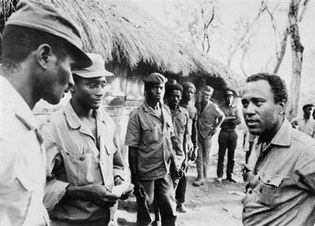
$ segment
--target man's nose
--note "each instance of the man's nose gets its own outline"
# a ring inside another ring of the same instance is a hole
[[[254,114],[255,113],[255,109],[256,107],[253,103],[249,103],[247,107],[243,110],[245,114]]]

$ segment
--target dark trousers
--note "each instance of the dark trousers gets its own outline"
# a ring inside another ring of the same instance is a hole
[[[186,190],[187,184],[187,180],[186,175],[188,167],[187,167],[186,171],[183,176],[182,176],[178,182],[178,183],[175,189],[176,189],[175,192],[175,197],[177,202],[179,202],[184,203],[185,201]]]
[[[169,174],[163,178],[155,180],[145,181],[141,181],[144,188],[144,196],[142,197],[138,194],[136,194],[138,208],[137,211],[137,226],[146,226],[151,225],[155,221],[160,219],[153,219],[156,213],[158,208],[161,218],[162,226],[175,226],[176,218],[175,194],[174,189],[173,182]]]
[[[234,155],[237,143],[237,133],[233,130],[229,130],[221,129],[218,140],[219,146],[218,156],[217,173],[217,177],[222,177],[223,175],[224,159],[226,151],[227,148],[228,150],[227,169],[226,174],[227,172],[227,178],[231,178],[231,174],[233,173],[234,163]]]

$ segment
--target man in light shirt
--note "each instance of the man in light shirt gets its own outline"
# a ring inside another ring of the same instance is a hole
[[[307,104],[303,106],[303,117],[299,117],[295,118],[291,121],[292,126],[302,132],[314,138],[315,138],[315,121],[312,117],[312,113],[314,109],[314,105],[310,104]]]
[[[38,131],[38,127],[31,110],[41,98],[52,104],[57,104],[69,87],[73,85],[73,80],[71,74],[71,69],[76,66],[83,67],[89,66],[91,62],[87,55],[81,50],[82,45],[78,27],[69,18],[65,17],[65,13],[58,11],[53,7],[39,3],[33,3],[29,1],[21,1],[17,7],[17,11],[11,15],[6,24],[2,36],[2,70],[0,78],[0,186],[0,225],[7,226],[27,225],[35,226],[48,224],[47,212],[43,204],[43,190],[46,178],[45,163],[45,154],[42,148],[43,139]]]
[[[248,77],[242,93],[243,114],[245,121],[250,133],[257,136],[257,141],[251,154],[246,168],[244,168],[244,174],[246,194],[243,200],[243,225],[248,226],[275,225],[280,226],[289,225],[314,226],[315,218],[315,141],[310,137],[292,128],[291,124],[286,118],[287,90],[284,82],[278,75],[263,73],[259,73]]]
[[[106,83],[106,76],[113,75],[104,68],[105,63],[101,55],[90,53],[88,55],[92,60],[92,65],[87,68],[73,71],[73,76],[75,84],[71,90],[72,98],[64,108],[52,115],[50,121],[43,126],[43,133],[47,155],[47,167],[48,177],[45,195],[44,203],[49,212],[52,226],[59,225],[75,225],[82,226],[87,225],[101,226],[108,225],[115,211],[111,208],[118,200],[122,195],[114,192],[114,186],[123,185],[124,181],[124,166],[119,148],[118,135],[118,131],[114,122],[106,112],[102,105]],[[126,192],[132,192],[127,183]],[[129,195],[125,193],[126,197]]]

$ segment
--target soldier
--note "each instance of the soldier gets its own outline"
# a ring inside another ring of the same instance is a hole
[[[191,139],[188,143],[188,160],[195,161],[197,156],[198,146],[198,135],[197,122],[198,116],[196,107],[193,105],[192,101],[194,97],[196,89],[193,83],[189,82],[186,82],[182,84],[183,90],[183,96],[181,101],[180,102],[180,106],[183,107],[188,110],[189,116],[189,127],[188,131],[190,134]]]
[[[87,68],[73,71],[73,76],[75,84],[71,91],[72,98],[64,108],[52,115],[50,121],[43,126],[43,132],[47,155],[47,169],[48,175],[44,203],[49,212],[52,226],[56,225],[92,225],[96,226],[101,225],[107,225],[113,217],[110,207],[114,205],[120,197],[126,198],[133,188],[126,184],[125,190],[120,193],[115,193],[115,186],[124,186],[124,178],[123,173],[124,167],[119,148],[118,137],[118,131],[114,122],[101,106],[104,94],[104,90],[106,83],[106,76],[113,75],[104,69],[104,60],[100,55],[89,53],[88,55],[92,60],[92,65]]]
[[[169,108],[162,103],[165,91],[165,84],[167,80],[162,74],[156,73],[151,73],[143,79],[145,84],[145,102],[137,109],[130,114],[127,130],[125,143],[129,148],[129,163],[132,177],[132,181],[135,187],[135,192],[138,207],[137,212],[137,226],[150,225],[154,221],[150,215],[153,208],[153,215],[158,211],[154,208],[155,203],[159,209],[161,216],[162,225],[175,225],[176,219],[175,200],[173,182],[170,173],[170,165],[174,157],[171,140],[174,135],[173,125]]]
[[[213,89],[209,86],[206,86],[202,91],[202,97],[201,102],[197,103],[198,117],[198,148],[199,146],[198,153],[196,162],[197,168],[197,179],[193,183],[194,186],[200,186],[204,184],[207,177],[207,169],[211,144],[212,136],[216,133],[217,129],[221,124],[225,118],[224,114],[217,105],[210,100],[213,93]]]
[[[62,12],[49,5],[27,1],[20,1],[16,8],[16,12],[12,14],[6,23],[2,36],[2,76],[0,76],[0,120],[1,124],[0,135],[0,216],[0,225],[30,225],[35,226],[48,224],[49,219],[43,203],[43,190],[46,179],[45,160],[45,154],[42,148],[43,140],[31,110],[41,98],[52,104],[57,104],[65,93],[73,84],[71,70],[75,67],[85,67],[91,65],[91,60],[82,50],[82,44],[79,29],[75,23]]]
[[[241,123],[241,117],[236,105],[233,103],[234,93],[230,90],[225,91],[225,104],[219,108],[225,113],[225,118],[221,125],[221,129],[219,135],[218,141],[219,145],[218,157],[217,170],[217,179],[219,183],[221,183],[223,174],[223,166],[226,149],[228,150],[227,169],[226,174],[227,180],[231,182],[236,182],[232,177],[234,164],[234,155],[237,144],[237,134],[235,130],[236,126]]]
[[[184,108],[179,106],[179,103],[182,97],[183,87],[175,81],[175,83],[167,84],[166,83],[168,92],[167,95],[168,105],[171,111],[172,119],[173,122],[175,135],[173,141],[173,148],[175,152],[178,159],[179,163],[178,167],[182,170],[182,174],[179,180],[175,180],[175,196],[177,204],[176,211],[178,212],[185,213],[188,211],[184,205],[186,192],[187,182],[186,173],[188,169],[187,160],[188,162],[188,143],[190,142],[189,123],[188,125],[189,119],[189,115],[188,111]]]

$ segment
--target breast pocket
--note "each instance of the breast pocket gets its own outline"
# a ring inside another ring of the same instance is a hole
[[[74,183],[76,185],[81,185],[91,183],[93,183],[94,178],[92,169],[93,163],[95,160],[93,153],[89,150],[87,149],[83,146],[77,146],[75,149],[70,152],[66,152],[64,160],[65,162],[66,173],[70,183]]]
[[[153,126],[154,125],[143,125],[142,130],[143,128],[143,143],[146,145],[148,145],[155,142],[159,141],[159,131],[157,125]]]
[[[280,186],[283,180],[283,176],[275,175],[266,175],[266,174],[259,177],[259,184],[257,194],[258,192],[258,198],[259,202],[267,206],[272,206],[276,205],[281,202],[281,188]]]

